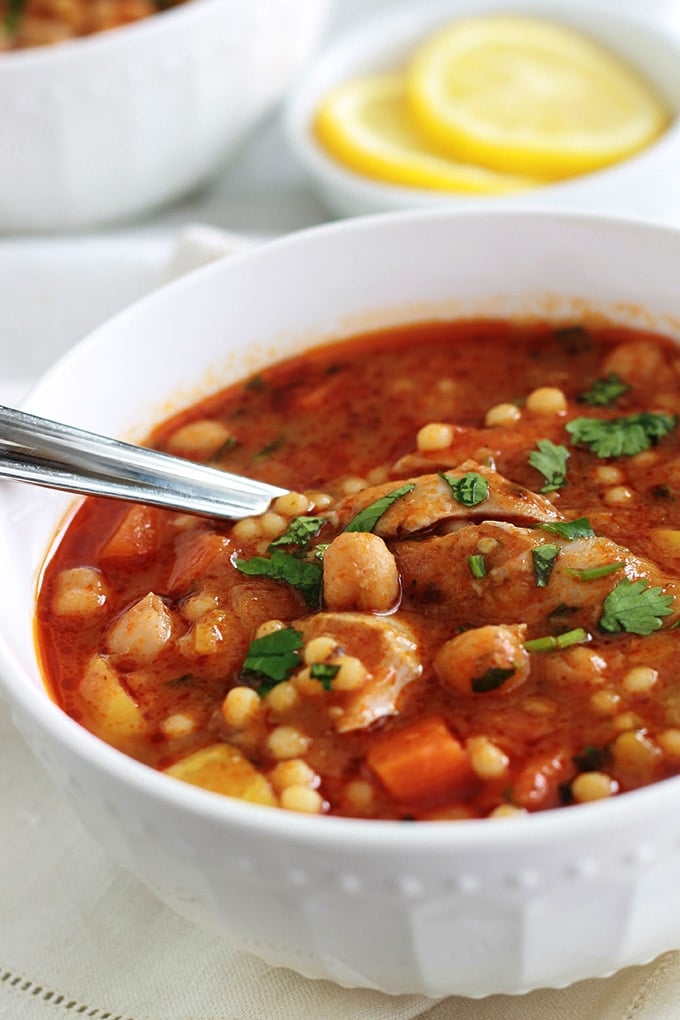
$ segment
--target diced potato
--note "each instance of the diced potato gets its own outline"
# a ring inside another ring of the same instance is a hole
[[[83,566],[62,570],[57,576],[52,603],[52,611],[61,616],[77,618],[91,616],[99,612],[105,605],[108,593],[108,587],[100,571],[90,567]]]
[[[167,774],[190,784],[218,793],[251,802],[276,807],[276,797],[269,782],[248,760],[237,748],[226,744],[216,744],[193,753],[165,770]]]
[[[79,692],[87,725],[89,729],[106,742],[123,750],[137,738],[142,737],[147,731],[147,725],[140,709],[132,697],[123,687],[118,674],[104,656],[96,655],[91,660],[79,686]]]
[[[144,559],[156,551],[160,543],[159,526],[159,511],[152,507],[135,505],[129,509],[101,550],[102,562],[109,563],[119,561]]]

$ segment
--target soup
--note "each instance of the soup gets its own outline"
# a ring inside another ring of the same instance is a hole
[[[63,710],[110,744],[171,776],[229,796],[306,813],[409,820],[468,819],[524,814],[617,795],[680,772],[680,688],[676,680],[680,581],[679,455],[680,359],[676,346],[662,337],[605,326],[558,326],[539,322],[472,321],[422,324],[356,337],[272,366],[158,426],[148,442],[160,449],[289,488],[263,515],[231,524],[140,506],[88,498],[74,514],[44,571],[37,607],[38,648],[50,691]]]

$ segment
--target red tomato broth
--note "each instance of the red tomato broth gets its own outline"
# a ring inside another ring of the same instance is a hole
[[[155,429],[150,445],[177,452],[177,436],[190,423],[218,422],[228,438],[206,457],[205,443],[180,452],[305,494],[308,510],[232,525],[90,498],[77,510],[45,571],[37,606],[38,645],[50,692],[65,711],[113,744],[153,767],[179,769],[203,748],[234,748],[238,763],[201,766],[183,778],[232,795],[307,811],[381,818],[466,818],[551,808],[625,791],[680,772],[680,692],[676,686],[675,578],[680,573],[679,430],[674,427],[640,454],[604,459],[569,438],[567,421],[680,410],[680,361],[672,341],[630,331],[520,323],[473,321],[422,324],[370,334],[317,349],[271,367],[189,409]],[[303,558],[313,562],[315,545],[329,543],[376,492],[393,491],[406,480],[449,472],[470,461],[530,491],[566,520],[588,517],[596,536],[582,547],[629,558],[610,576],[585,581],[556,566],[546,586],[537,588],[528,556],[536,543],[558,543],[557,565],[580,549],[510,512],[493,516],[434,521],[416,532],[382,538],[398,566],[402,598],[386,612],[309,608],[299,590],[284,581],[243,574],[233,561],[271,556],[276,529],[305,514],[328,518]],[[303,659],[263,697],[248,697],[264,678],[242,668],[259,627],[273,620],[305,632],[299,658],[333,614],[343,618],[329,663],[343,654],[369,678],[343,691],[310,676]],[[465,667],[438,675],[433,664],[442,646],[470,633],[467,644],[525,622],[526,630],[509,636],[519,644],[584,628],[589,641],[551,651],[529,652],[529,676],[516,687],[501,676],[519,667],[489,656],[485,675],[497,685],[480,692],[466,687]],[[653,633],[605,632],[598,625],[605,594],[642,562],[646,588],[661,587],[670,607]],[[539,438],[568,449],[567,485],[540,496],[546,478],[527,461]],[[105,591],[100,605],[65,611],[59,600],[72,568],[94,570]],[[407,634],[416,648],[403,654],[412,677],[394,697],[373,690],[394,646]],[[151,649],[126,645],[125,614],[153,592]],[[583,404],[582,396],[612,363],[620,367],[627,387],[609,407]],[[440,449],[416,450],[417,431],[431,422],[451,425],[451,444]],[[561,390],[565,410],[528,411],[527,397],[543,386]],[[474,579],[463,560],[446,558],[469,541],[486,562],[487,575]],[[520,417],[504,425],[486,426],[485,415],[498,404],[517,404]],[[585,591],[580,608],[558,603],[550,583]],[[223,705],[231,689],[246,690],[238,726]],[[428,789],[408,775],[423,770],[433,777]],[[514,541],[522,547],[516,558],[501,559]],[[391,700],[391,711],[371,718],[370,711]],[[342,730],[352,711],[363,724]],[[430,739],[437,753],[424,754],[421,740]]]

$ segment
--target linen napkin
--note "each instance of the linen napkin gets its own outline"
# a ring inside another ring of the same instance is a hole
[[[521,997],[493,996],[478,1001],[453,996],[436,1002],[418,995],[391,997],[374,991],[348,990],[327,981],[313,981],[235,950],[227,940],[198,930],[155,899],[138,881],[113,864],[90,838],[13,727],[7,705],[0,703],[0,1020],[68,1020],[83,1016],[95,1020],[413,1020],[676,1020],[680,1015],[680,953],[668,953],[646,966],[627,969],[610,978],[584,981],[565,989],[537,991]],[[206,261],[225,256],[241,247],[241,239],[197,224],[184,231],[158,276],[159,283]],[[17,402],[26,383],[14,382],[11,388],[0,383],[0,401]]]

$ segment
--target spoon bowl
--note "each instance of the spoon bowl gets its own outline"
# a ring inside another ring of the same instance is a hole
[[[0,476],[57,489],[143,503],[194,514],[235,520],[264,512],[273,498],[285,494],[284,489],[104,436],[5,406],[0,406]]]

